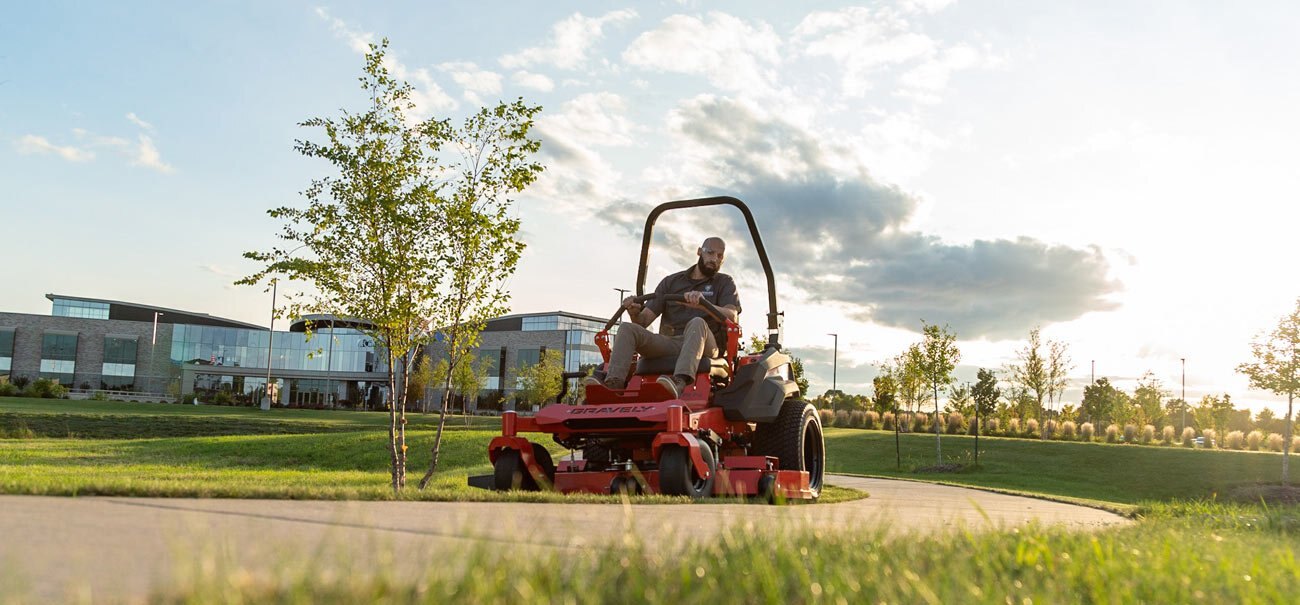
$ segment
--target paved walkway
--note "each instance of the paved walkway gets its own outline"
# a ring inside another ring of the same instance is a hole
[[[868,499],[831,505],[774,507],[750,504],[647,505],[402,502],[359,502],[149,498],[0,496],[0,585],[22,585],[36,602],[82,597],[139,600],[156,587],[171,585],[206,567],[254,569],[276,574],[271,565],[313,565],[326,560],[346,565],[335,569],[370,569],[391,555],[399,552],[398,573],[416,576],[439,559],[456,560],[476,543],[493,542],[515,549],[563,552],[603,543],[630,530],[650,543],[671,545],[708,538],[742,520],[802,520],[826,527],[900,528],[928,532],[1013,526],[1035,521],[1088,530],[1126,522],[1123,518],[1100,510],[1041,500],[917,482],[833,476],[827,482],[869,492]]]

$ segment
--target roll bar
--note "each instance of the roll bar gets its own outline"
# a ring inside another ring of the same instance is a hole
[[[781,314],[777,308],[775,282],[771,265],[755,221],[751,212],[741,200],[728,196],[713,197],[667,202],[655,207],[648,216],[645,225],[639,263],[636,290],[637,296],[643,295],[648,269],[648,255],[654,225],[661,214],[669,210],[722,205],[729,205],[738,208],[744,216],[766,277],[769,309],[767,316],[768,324],[768,347],[780,348]]]

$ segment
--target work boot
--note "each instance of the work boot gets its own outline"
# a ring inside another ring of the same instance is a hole
[[[671,376],[667,375],[661,375],[655,381],[670,392],[673,398],[680,398],[681,394],[689,383],[683,377],[676,375]]]
[[[610,377],[607,377],[602,380],[594,376],[587,376],[583,378],[582,383],[585,386],[592,386],[599,385],[611,390],[623,390],[626,386],[625,381]]]

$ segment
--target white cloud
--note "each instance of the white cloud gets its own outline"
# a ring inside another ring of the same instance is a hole
[[[539,127],[554,136],[560,136],[592,146],[621,146],[631,144],[633,134],[639,129],[625,116],[627,105],[622,97],[613,93],[604,92],[583,94],[565,103],[559,112],[539,118]]]
[[[900,9],[909,12],[913,12],[936,13],[953,4],[957,0],[900,0],[899,5]]]
[[[35,135],[25,135],[18,139],[16,144],[18,152],[24,154],[44,154],[51,153],[59,156],[68,161],[81,162],[92,160],[95,156],[93,151],[72,146],[60,146],[52,143],[43,137]]]
[[[726,13],[712,12],[703,19],[685,15],[669,16],[656,29],[640,34],[623,54],[623,59],[631,64],[660,71],[704,76],[711,84],[725,90],[738,91],[752,90],[765,91],[771,89],[776,79],[775,67],[780,61],[781,39],[767,23],[759,22],[752,25]]]
[[[412,82],[415,87],[411,94],[411,100],[416,105],[415,117],[426,117],[435,111],[449,111],[457,108],[457,102],[438,85],[425,68],[411,69],[396,59],[391,47],[385,57],[383,65],[395,79]],[[327,21],[335,35],[345,40],[354,52],[364,55],[370,51],[370,44],[375,43],[375,35],[371,32],[363,32],[353,29],[343,20],[333,17],[323,8],[318,7],[315,11],[320,18]]]
[[[564,209],[588,210],[602,206],[621,197],[626,189],[622,175],[599,148],[631,145],[642,130],[626,117],[626,101],[620,96],[610,93],[588,93],[563,104],[558,112],[546,114],[539,118],[537,126],[547,169],[529,191]]]
[[[138,138],[139,145],[135,149],[132,164],[149,168],[164,174],[173,172],[173,167],[163,161],[158,151],[151,138],[141,133]]]
[[[153,127],[150,123],[145,121],[132,112],[126,113],[126,118],[133,123],[142,128],[148,130],[152,131]]]
[[[502,66],[508,68],[521,68],[539,64],[549,65],[560,69],[577,70],[586,64],[588,50],[603,37],[604,26],[634,19],[638,16],[635,10],[628,9],[610,12],[595,18],[585,17],[580,13],[576,13],[552,26],[551,38],[546,45],[527,48],[521,51],[501,57],[499,61]]]
[[[479,95],[500,95],[502,88],[502,76],[497,73],[480,69],[474,62],[450,62],[441,64],[437,67],[451,76],[453,80],[464,89],[464,99],[475,105],[485,105],[484,99]]]
[[[545,75],[521,70],[515,72],[512,76],[512,81],[516,84],[523,87],[544,92],[551,92],[555,87],[553,80]]]

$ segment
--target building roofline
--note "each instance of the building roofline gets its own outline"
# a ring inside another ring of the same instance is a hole
[[[606,322],[609,318],[596,317],[577,313],[557,310],[558,311],[541,312],[519,313],[500,316],[491,319],[488,321],[495,321],[508,319],[558,315],[578,319],[594,321],[602,323]]]
[[[57,298],[61,299],[82,301],[134,307],[165,314],[170,313],[176,316],[190,316],[207,318],[212,320],[235,324],[229,327],[241,327],[260,330],[266,330],[263,326],[258,325],[208,314],[125,301],[48,293],[44,296],[52,302]]]

